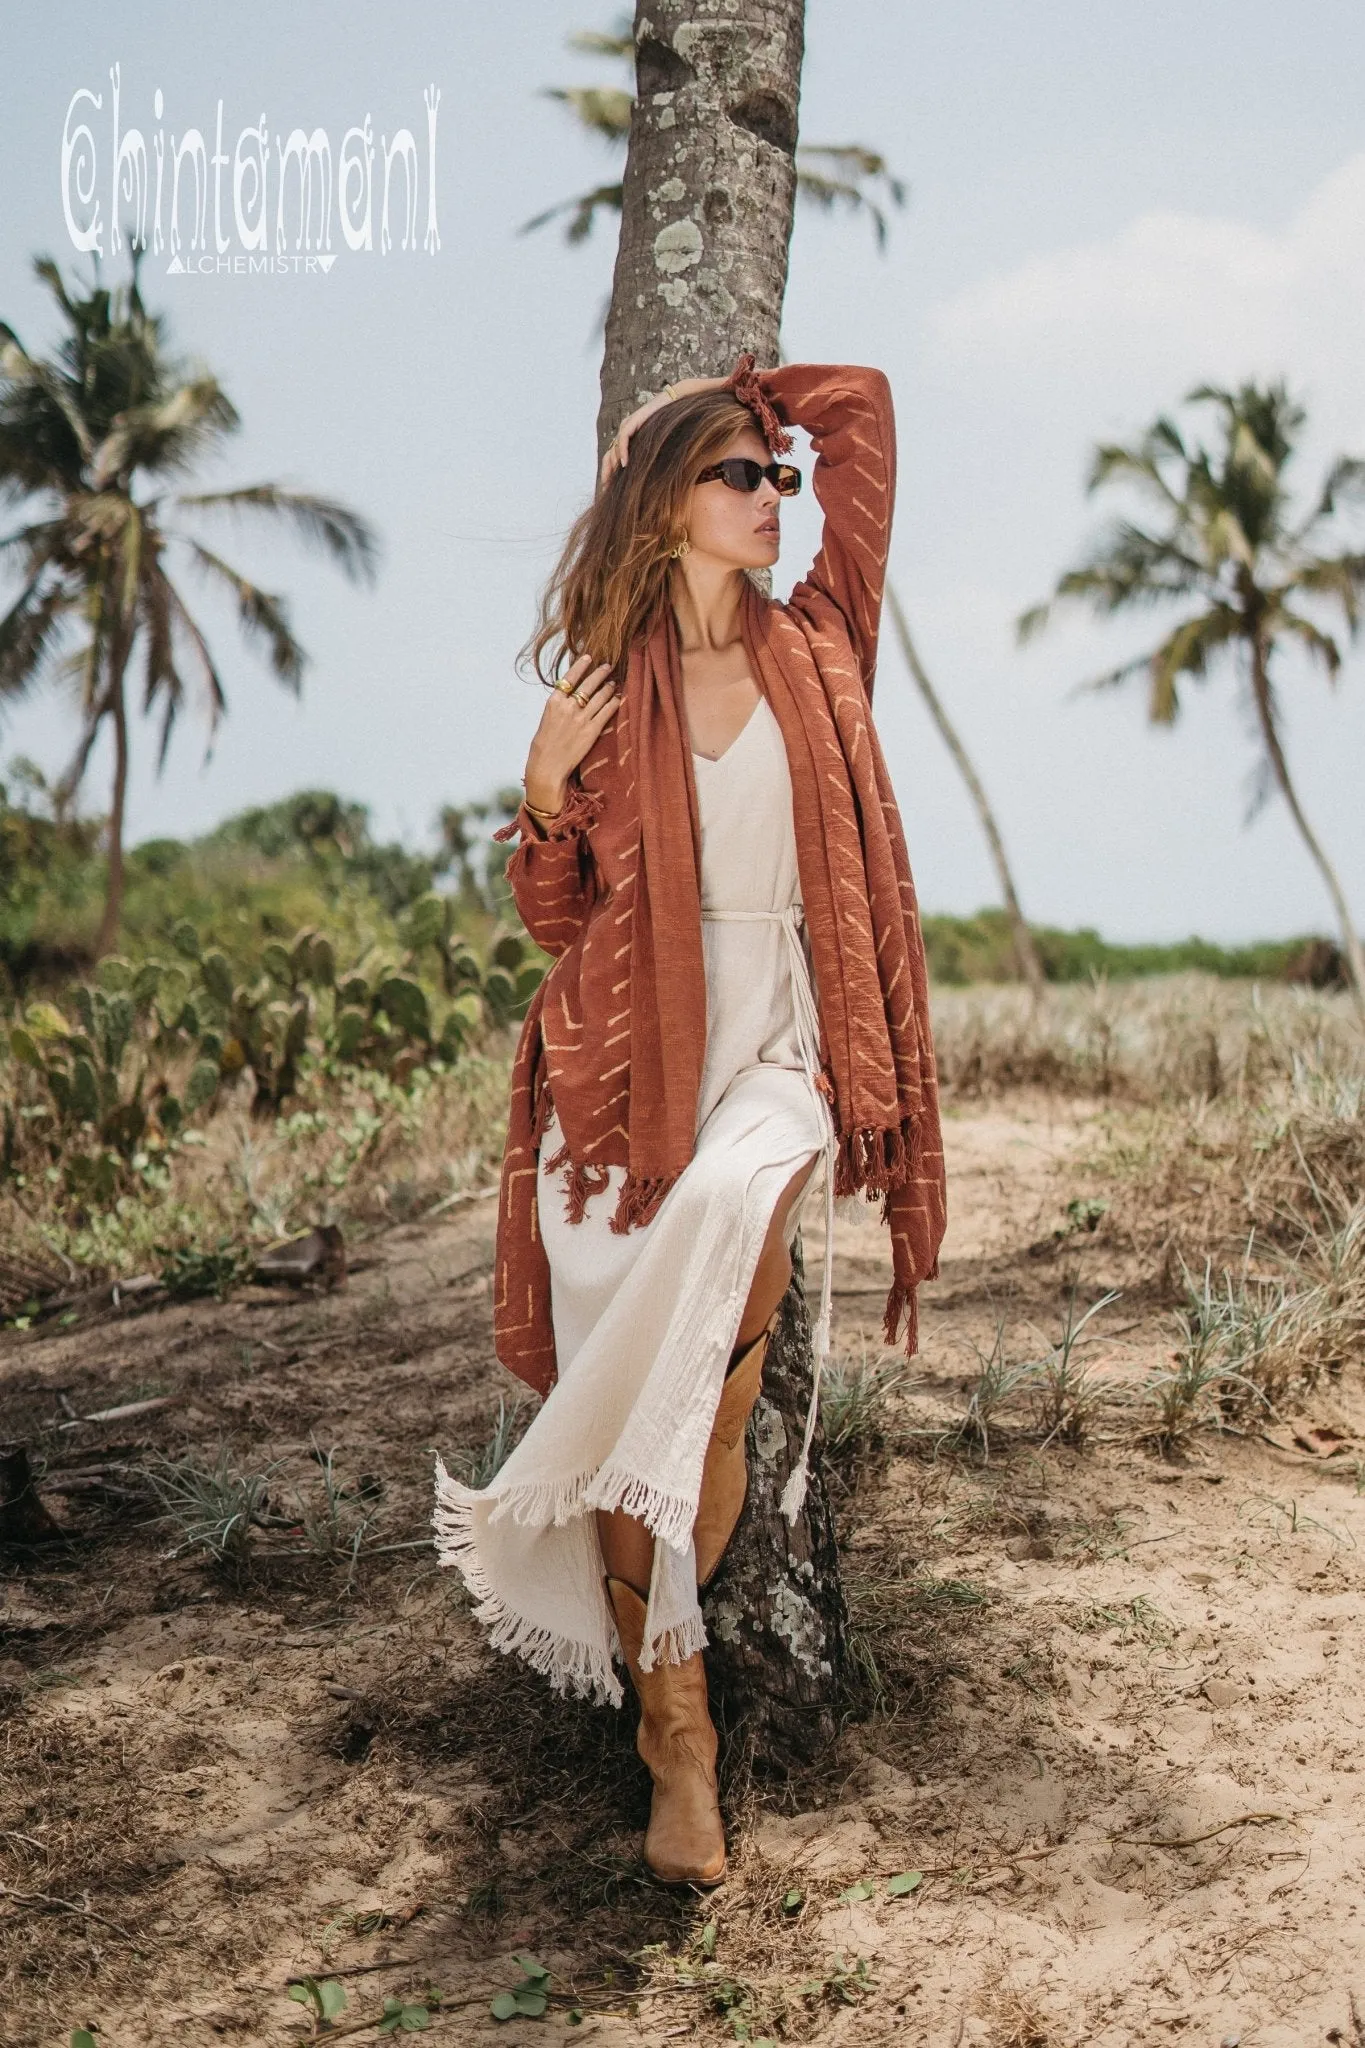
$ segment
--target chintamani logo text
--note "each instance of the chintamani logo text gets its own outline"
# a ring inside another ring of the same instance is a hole
[[[335,152],[328,131],[322,126],[270,136],[266,115],[239,132],[229,154],[224,147],[224,101],[217,99],[213,154],[197,125],[165,133],[163,90],[152,93],[154,177],[143,130],[121,125],[119,64],[110,67],[109,117],[92,128],[84,110],[103,116],[106,96],[82,87],[71,96],[60,142],[62,203],[68,233],[77,251],[105,254],[106,222],[110,254],[121,250],[124,234],[140,249],[155,253],[169,248],[168,274],[257,275],[330,271],[338,252],[333,245],[333,216],[345,247],[352,252],[374,251],[377,215],[379,252],[386,255],[395,244],[390,225],[391,200],[400,203],[400,251],[416,250],[422,168],[417,142],[406,125],[375,141],[368,110],[360,126],[347,127]],[[431,85],[422,92],[426,113],[424,250],[433,255],[440,247],[436,210],[436,122],[440,91]]]

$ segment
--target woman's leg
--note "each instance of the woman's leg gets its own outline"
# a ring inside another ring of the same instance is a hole
[[[734,1349],[738,1354],[764,1329],[791,1282],[793,1267],[787,1246],[788,1224],[794,1208],[821,1157],[815,1152],[790,1176],[775,1204],[736,1335]],[[653,1558],[653,1538],[642,1521],[620,1510],[596,1511],[596,1522],[605,1571],[646,1594],[650,1583]]]
[[[793,1269],[786,1241],[788,1223],[792,1210],[821,1156],[817,1152],[797,1169],[782,1189],[773,1212],[735,1339],[735,1353],[743,1349],[763,1330],[790,1283]],[[596,1524],[606,1573],[635,1587],[643,1595],[648,1595],[653,1561],[653,1538],[642,1521],[620,1510],[596,1512]]]
[[[793,1268],[787,1245],[788,1221],[798,1198],[812,1174],[821,1155],[815,1152],[793,1175],[785,1185],[776,1203],[735,1339],[736,1351],[750,1342],[766,1325],[775,1307],[781,1302],[791,1281]]]
[[[647,1598],[651,1580],[653,1557],[653,1536],[641,1520],[618,1509],[609,1511],[596,1510],[596,1522],[605,1572],[612,1577],[623,1580]]]

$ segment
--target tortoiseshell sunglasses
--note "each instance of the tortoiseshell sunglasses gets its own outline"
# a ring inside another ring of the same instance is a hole
[[[704,469],[696,479],[697,483],[720,479],[733,489],[751,493],[756,491],[765,477],[781,496],[794,496],[800,492],[802,481],[801,471],[792,464],[773,462],[763,465],[751,458],[734,457],[724,459]]]

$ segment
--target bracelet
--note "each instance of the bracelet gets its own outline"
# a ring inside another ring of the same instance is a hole
[[[524,806],[531,815],[548,821],[552,821],[561,815],[564,808],[562,804],[558,810],[553,811],[545,810],[530,804],[529,800],[524,798]]]

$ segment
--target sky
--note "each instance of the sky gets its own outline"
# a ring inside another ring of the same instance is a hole
[[[890,565],[927,666],[991,792],[1029,917],[1137,942],[1198,934],[1227,943],[1332,928],[1324,887],[1278,798],[1244,823],[1257,751],[1231,669],[1189,690],[1174,729],[1149,726],[1140,689],[1078,695],[1076,685],[1152,645],[1162,615],[1101,623],[1070,617],[1021,650],[1012,622],[1081,557],[1109,508],[1083,490],[1091,448],[1135,435],[1199,384],[1285,376],[1309,413],[1293,476],[1306,496],[1337,452],[1365,453],[1365,12],[1343,0],[1122,7],[1100,0],[961,0],[953,8],[811,0],[800,113],[802,140],[875,146],[910,189],[880,254],[867,220],[799,208],[781,336],[787,359],[876,363],[891,378],[900,470]],[[309,661],[300,698],[285,692],[184,552],[174,571],[214,650],[230,704],[207,760],[204,717],[187,711],[158,777],[154,728],[135,726],[130,838],[190,837],[242,807],[317,786],[369,804],[376,834],[429,844],[438,810],[517,783],[544,696],[513,669],[564,530],[592,492],[602,310],[611,285],[615,221],[572,250],[555,227],[519,235],[528,216],[611,175],[616,163],[542,89],[624,76],[564,47],[574,28],[613,26],[616,11],[532,0],[498,11],[460,1],[203,8],[75,2],[54,12],[12,11],[0,99],[0,315],[39,353],[57,340],[56,310],[31,261],[46,253],[82,288],[95,273],[73,242],[63,205],[63,129],[90,124],[96,185],[83,206],[79,156],[67,182],[78,228],[102,199],[104,283],[127,276],[127,254],[109,250],[114,66],[121,130],[215,133],[219,100],[228,159],[243,128],[326,128],[336,157],[346,130],[369,122],[382,177],[383,139],[409,128],[419,167],[416,245],[404,250],[400,172],[387,248],[349,250],[333,217],[334,264],[325,274],[168,274],[170,249],[147,253],[141,284],[175,348],[219,376],[243,424],[187,489],[271,480],[344,499],[378,529],[382,564],[374,587],[353,584],[275,525],[183,513],[179,522],[286,602]],[[873,704],[925,910],[968,913],[998,897],[969,800],[906,675],[887,624]],[[1278,675],[1290,762],[1306,812],[1365,919],[1365,654],[1350,651],[1335,689],[1286,655]],[[0,711],[0,765],[25,754],[56,774],[76,736],[72,706],[54,691]],[[818,510],[809,495],[787,508],[774,592],[785,594],[815,552]],[[95,754],[87,802],[104,804],[110,760]],[[233,248],[230,161],[222,191]]]

